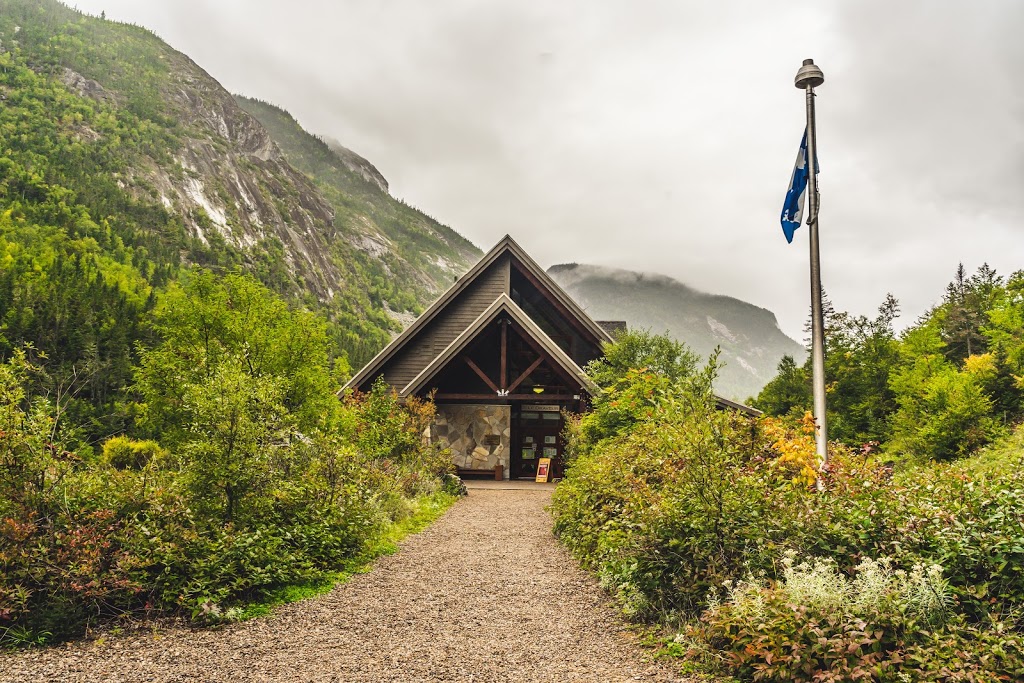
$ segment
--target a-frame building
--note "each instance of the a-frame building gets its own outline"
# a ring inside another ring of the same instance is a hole
[[[602,343],[612,341],[608,333],[573,301],[511,237],[506,236],[402,333],[352,378],[347,387],[366,392],[380,376],[403,397],[434,395],[438,414],[430,436],[451,448],[456,466],[462,470],[497,472],[503,478],[534,478],[540,458],[551,457],[555,476],[560,473],[563,452],[562,433],[563,411],[580,412],[587,409],[590,396],[598,389],[582,370],[586,364],[602,355]]]

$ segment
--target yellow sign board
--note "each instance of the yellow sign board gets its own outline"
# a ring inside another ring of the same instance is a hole
[[[550,472],[551,458],[539,458],[538,465],[535,481],[538,483],[545,483],[548,481]]]

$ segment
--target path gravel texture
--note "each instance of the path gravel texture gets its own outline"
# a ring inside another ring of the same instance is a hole
[[[405,540],[397,554],[380,559],[371,572],[357,576],[323,596],[281,607],[273,615],[215,630],[165,629],[0,656],[0,681],[24,683],[31,681],[161,682],[182,681],[266,681],[351,682],[400,681],[546,682],[681,681],[669,663],[655,662],[639,646],[593,580],[579,569],[551,534],[547,506],[551,489],[502,490],[476,488],[426,531]]]

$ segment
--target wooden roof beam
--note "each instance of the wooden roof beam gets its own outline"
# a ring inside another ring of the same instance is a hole
[[[540,356],[508,386],[508,391],[511,392],[515,390],[531,373],[539,367],[544,360],[544,356]]]
[[[593,344],[600,350],[600,340],[580,322],[578,318],[572,313],[550,292],[549,288],[542,284],[528,269],[522,267],[514,259],[510,265],[529,282],[541,295],[544,300],[557,310],[562,318],[569,321],[570,325],[585,339],[591,339]]]
[[[487,386],[493,390],[497,394],[502,392],[497,385],[486,375],[472,359],[464,355],[462,357],[465,363],[484,381]]]

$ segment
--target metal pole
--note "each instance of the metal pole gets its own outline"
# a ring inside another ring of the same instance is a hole
[[[805,90],[806,96],[809,214],[807,223],[810,231],[810,274],[812,314],[812,352],[814,416],[817,423],[816,450],[821,466],[827,462],[828,429],[827,424],[824,353],[824,331],[820,269],[818,216],[819,210],[819,200],[816,175],[817,171],[814,87],[822,84],[824,80],[821,70],[809,59],[804,61],[795,81],[797,87]]]

